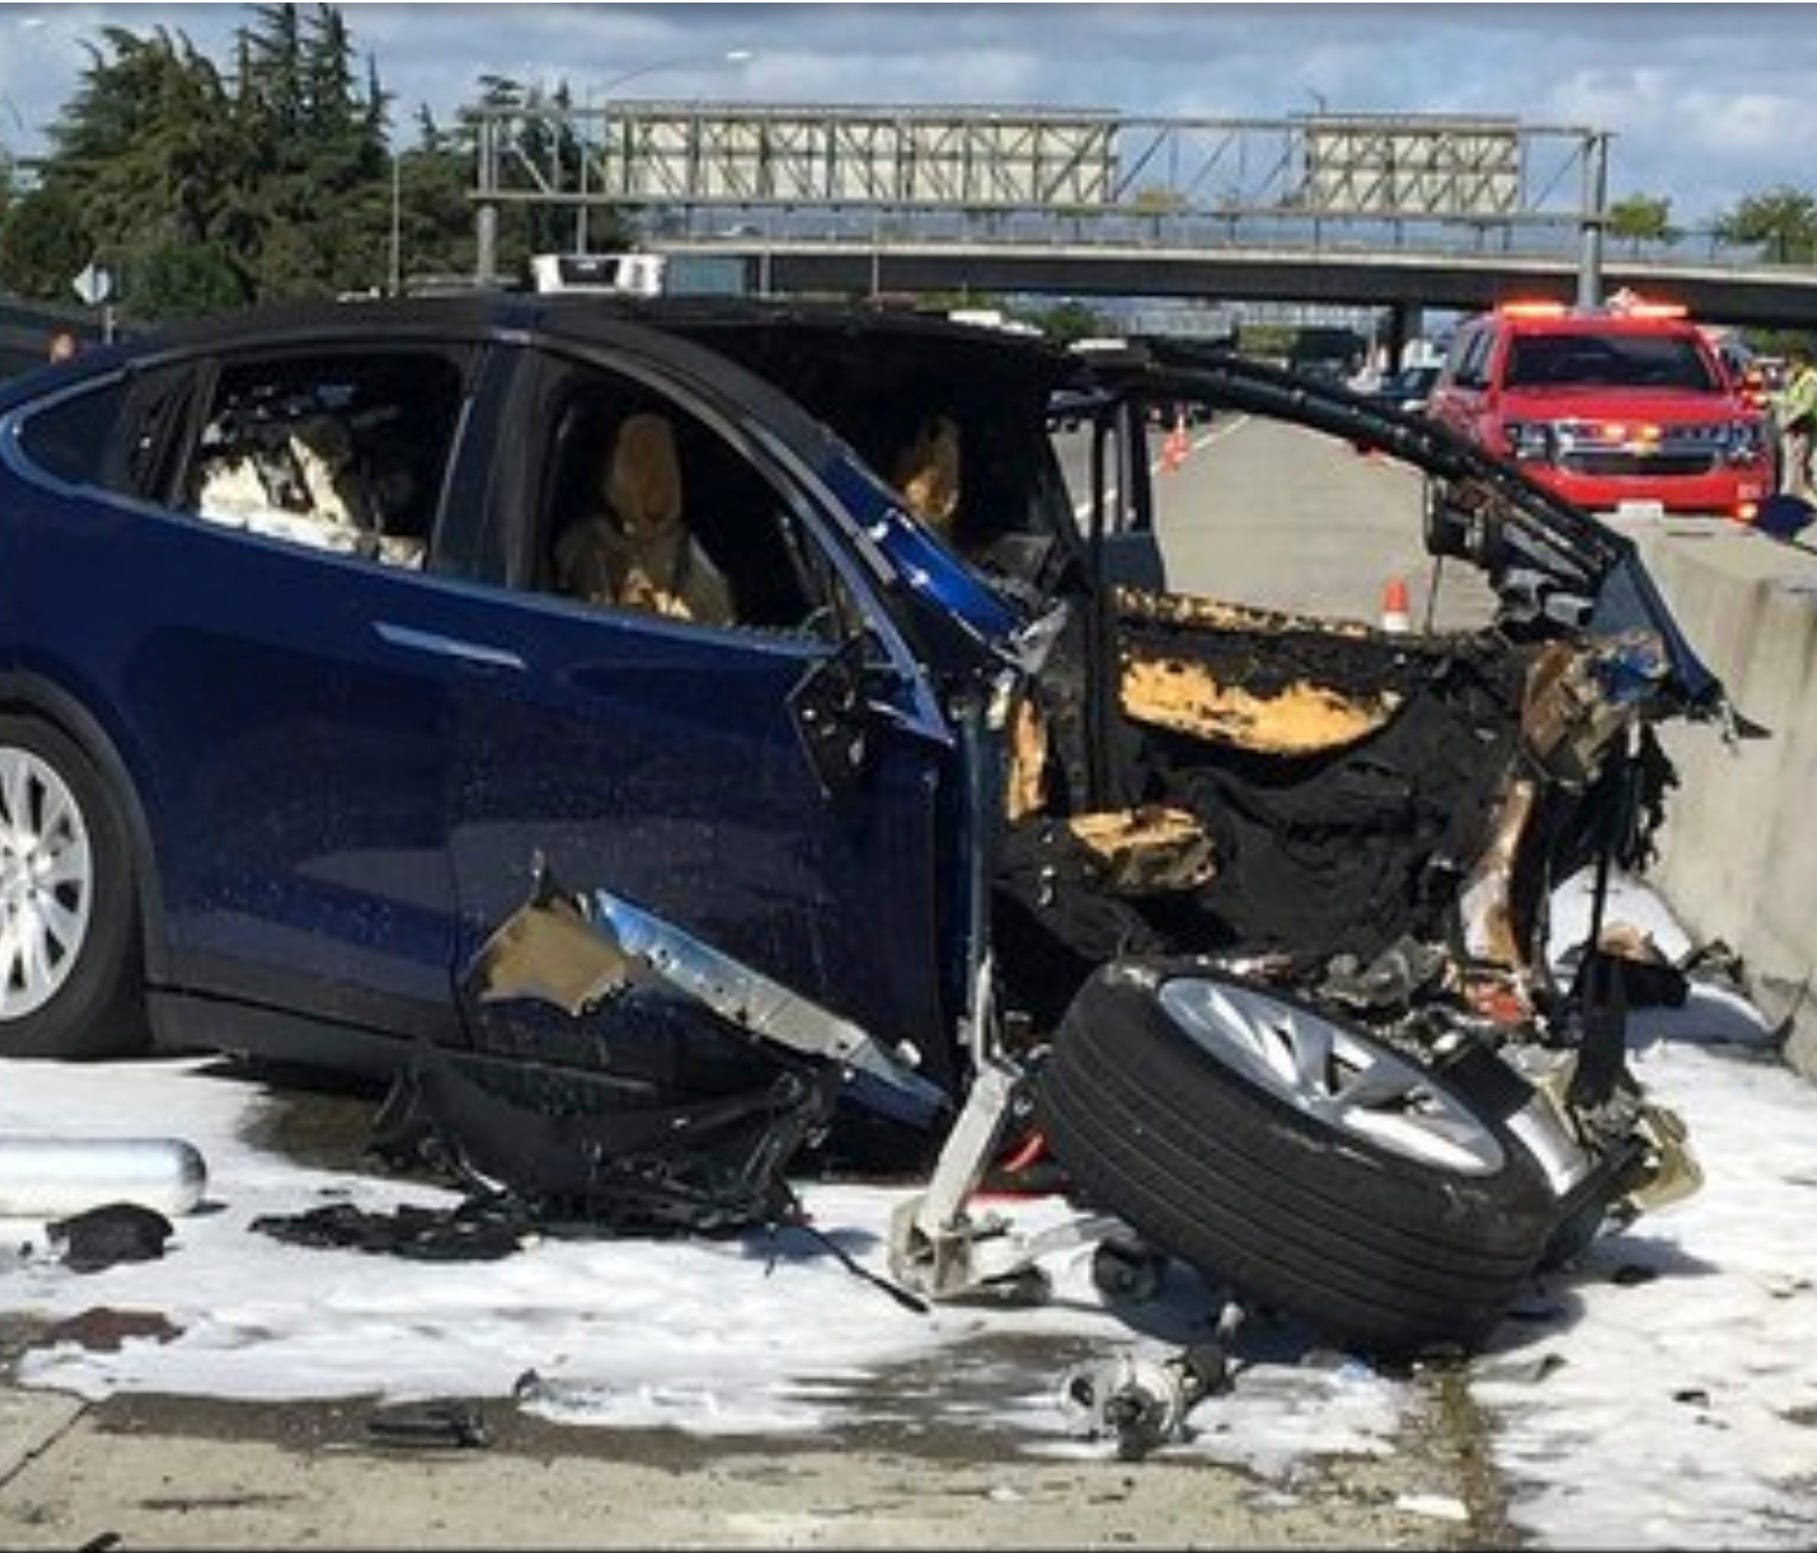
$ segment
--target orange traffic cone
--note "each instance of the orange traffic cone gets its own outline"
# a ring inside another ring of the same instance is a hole
[[[1405,633],[1411,629],[1410,609],[1407,585],[1404,578],[1397,576],[1389,580],[1383,590],[1381,613],[1381,630],[1391,633]]]
[[[1163,467],[1170,472],[1178,469],[1185,459],[1189,450],[1189,446],[1183,419],[1179,419],[1164,440],[1162,454]]]

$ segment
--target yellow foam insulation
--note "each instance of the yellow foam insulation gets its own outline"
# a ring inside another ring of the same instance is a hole
[[[1045,770],[1047,755],[1047,736],[1044,721],[1031,700],[1025,698],[1018,702],[1011,716],[1009,731],[1009,766],[1006,783],[1005,808],[1007,817],[1012,823],[1044,807],[1046,800]]]
[[[1090,852],[1105,881],[1117,892],[1132,894],[1195,889],[1216,875],[1213,842],[1192,812],[1160,805],[1143,805],[1136,808],[1072,816],[1065,822],[1074,837]]]
[[[1303,680],[1293,681],[1272,695],[1260,696],[1241,687],[1222,684],[1207,666],[1186,660],[1126,653],[1121,682],[1121,700],[1126,715],[1136,722],[1193,737],[1263,753],[1300,755],[1338,749],[1354,743],[1385,726],[1400,704],[1400,696],[1390,691],[1371,697],[1350,697]]]

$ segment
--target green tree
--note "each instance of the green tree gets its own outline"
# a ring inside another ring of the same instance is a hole
[[[1041,328],[1048,337],[1064,345],[1080,339],[1101,335],[1107,332],[1098,313],[1077,299],[1069,299],[1052,306],[1023,312],[1018,315]]]
[[[90,258],[91,249],[81,227],[82,211],[68,191],[41,187],[16,199],[8,208],[4,221],[0,221],[0,287],[32,299],[67,302],[70,298],[69,284]]]
[[[1785,263],[1809,263],[1817,259],[1817,196],[1784,184],[1767,191],[1743,197],[1733,210],[1721,215],[1715,225],[1716,235],[1726,242],[1761,245],[1770,260]]]
[[[238,105],[246,173],[223,220],[223,234],[260,298],[324,296],[374,285],[386,271],[390,197],[390,159],[386,131],[388,99],[371,64],[361,86],[352,39],[338,10],[318,4],[305,18],[291,5],[261,7],[236,41],[240,68]]]
[[[244,306],[246,297],[240,272],[214,246],[175,245],[157,249],[142,257],[126,280],[137,316],[156,319],[178,319],[204,316]]]
[[[183,37],[159,28],[146,38],[112,26],[103,31],[105,49],[93,47],[77,93],[50,133],[54,152],[42,171],[42,188],[77,211],[77,230],[91,252],[117,268],[129,269],[135,260],[161,247],[205,242],[240,153],[224,84],[212,64]]]
[[[1608,206],[1606,231],[1610,238],[1627,242],[1637,250],[1643,241],[1672,241],[1680,234],[1670,221],[1671,200],[1667,197],[1635,194],[1614,201]]]
[[[421,111],[414,145],[395,143],[377,61],[359,51],[342,11],[330,4],[250,6],[222,66],[205,57],[179,32],[105,27],[88,46],[88,63],[55,125],[35,189],[0,191],[0,281],[27,294],[62,300],[70,277],[91,259],[107,264],[120,279],[122,311],[144,317],[176,316],[235,303],[330,295],[382,285],[390,271],[394,207],[404,272],[472,272],[475,218],[470,196],[478,120],[468,112],[446,131]],[[508,123],[512,175],[530,166],[572,188],[582,146],[560,114],[569,101],[565,84],[550,92],[497,76],[480,77],[480,102],[536,110]],[[503,207],[499,224],[501,270],[519,269],[531,251],[572,245],[573,212],[515,202]],[[595,210],[589,223],[596,248],[627,247],[630,232],[613,213]]]

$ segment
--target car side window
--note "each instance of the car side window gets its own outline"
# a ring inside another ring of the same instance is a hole
[[[22,425],[20,439],[23,452],[34,465],[54,478],[71,484],[94,486],[133,494],[111,479],[110,456],[118,441],[117,432],[128,396],[124,379],[116,378],[98,387],[79,393],[30,416]]]
[[[705,626],[803,630],[832,597],[831,575],[804,534],[786,496],[736,445],[690,409],[629,377],[578,365],[563,374],[553,401],[529,538],[533,552],[526,574],[531,587],[603,609],[645,612]]]
[[[421,568],[426,562],[464,392],[461,363],[441,352],[424,350],[357,354],[342,351],[227,361],[221,366],[177,495],[177,507],[212,523],[408,568]]]
[[[1455,377],[1456,386],[1479,390],[1487,386],[1487,360],[1492,339],[1492,333],[1486,329],[1479,329],[1471,334],[1464,346]]]

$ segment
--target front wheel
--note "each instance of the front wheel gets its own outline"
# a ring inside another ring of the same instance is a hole
[[[1442,1345],[1476,1346],[1496,1324],[1547,1248],[1557,1214],[1556,1199],[1538,1163],[1489,1108],[1360,1028],[1279,993],[1196,968],[1116,966],[1098,972],[1070,1007],[1039,1075],[1036,1104],[1053,1153],[1093,1202],[1244,1297],[1300,1317],[1331,1341],[1385,1354],[1405,1354]]]
[[[92,763],[62,731],[32,718],[0,715],[0,1055],[19,1057],[99,1058],[141,1051],[147,1042],[142,1003],[139,932],[130,843],[119,807]]]

